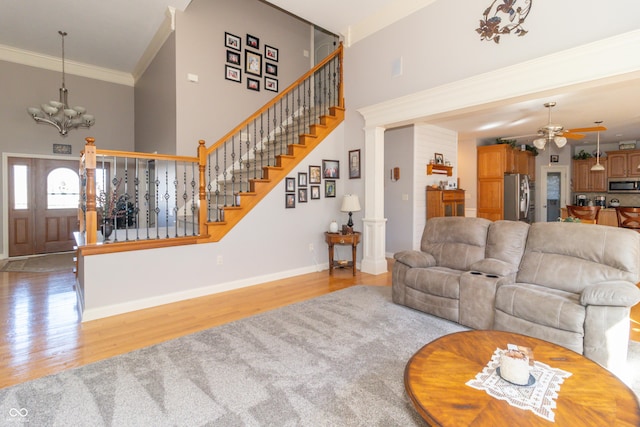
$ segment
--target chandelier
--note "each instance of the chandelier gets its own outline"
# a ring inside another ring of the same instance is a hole
[[[62,85],[59,89],[59,101],[49,101],[49,103],[41,104],[40,108],[30,106],[27,110],[30,116],[38,123],[45,123],[56,127],[62,136],[66,136],[69,130],[79,128],[89,128],[95,123],[95,119],[93,115],[85,114],[86,110],[84,107],[78,106],[70,108],[68,102],[68,91],[65,86],[64,38],[67,34],[66,32],[58,31],[62,39]]]
[[[554,141],[558,148],[561,148],[565,146],[567,142],[567,137],[562,136],[563,130],[563,126],[551,123],[551,108],[555,106],[556,102],[548,102],[543,105],[548,109],[548,124],[539,129],[538,133],[540,137],[533,141],[534,146],[538,149],[543,150],[546,144]]]

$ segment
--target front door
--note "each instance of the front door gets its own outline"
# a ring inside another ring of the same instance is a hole
[[[22,158],[13,157],[8,159],[9,178],[9,256],[11,257],[73,250],[75,243],[73,232],[78,231],[78,210],[79,192],[78,161],[50,159]]]

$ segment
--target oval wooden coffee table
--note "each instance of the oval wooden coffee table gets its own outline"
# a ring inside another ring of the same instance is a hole
[[[426,345],[415,354],[406,365],[404,377],[406,390],[418,412],[429,424],[439,426],[582,426],[640,426],[640,409],[637,397],[632,390],[611,373],[594,362],[573,351],[545,341],[517,334],[498,331],[481,331],[475,330],[446,335]],[[488,364],[496,348],[505,348],[509,343],[529,347],[533,350],[535,360],[572,373],[560,387],[555,410],[555,425],[530,411],[517,408],[504,401],[492,397],[485,392],[466,385]]]

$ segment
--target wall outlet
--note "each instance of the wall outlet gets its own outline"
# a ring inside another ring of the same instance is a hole
[[[218,255],[217,258],[217,265],[222,265],[223,263],[223,257],[222,255]]]

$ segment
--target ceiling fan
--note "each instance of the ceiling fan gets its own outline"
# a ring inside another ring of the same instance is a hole
[[[556,102],[548,102],[543,105],[548,109],[548,123],[540,128],[538,130],[537,134],[523,135],[514,137],[504,138],[502,139],[514,139],[537,135],[539,137],[533,141],[533,145],[538,149],[543,150],[548,142],[554,141],[558,148],[562,148],[567,143],[567,139],[581,139],[586,136],[581,132],[589,132],[604,131],[608,128],[601,126],[569,129],[565,130],[563,126],[559,124],[555,124],[551,122],[551,110],[556,104]]]

